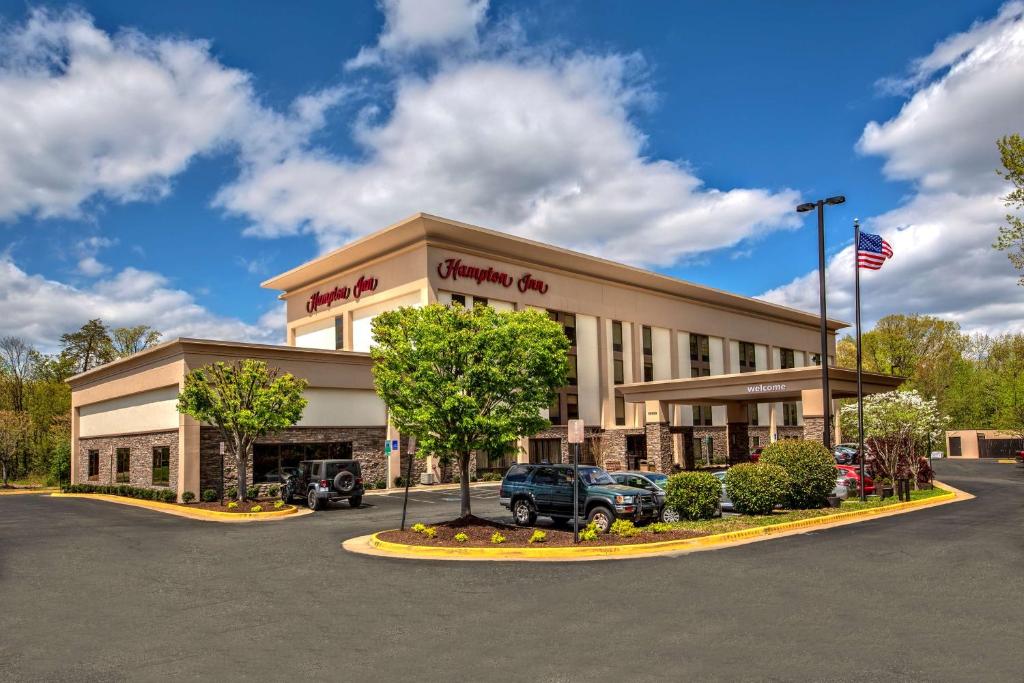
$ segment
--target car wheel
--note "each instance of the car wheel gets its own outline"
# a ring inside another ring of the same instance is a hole
[[[307,497],[307,505],[310,510],[316,511],[321,509],[322,505],[319,498],[314,490],[310,490]]]
[[[661,522],[673,523],[678,522],[682,519],[679,514],[675,509],[666,506],[662,509],[661,518]]]
[[[349,502],[352,508],[360,508],[362,500],[362,496],[353,496],[349,498]]]
[[[537,514],[529,500],[525,498],[520,498],[513,504],[513,515],[515,523],[520,526],[530,526],[535,523]]]
[[[607,508],[599,506],[592,509],[588,515],[587,520],[589,524],[594,524],[599,533],[608,533],[616,516]]]

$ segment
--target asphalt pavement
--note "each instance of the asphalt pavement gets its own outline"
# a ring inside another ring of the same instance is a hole
[[[372,681],[871,680],[1022,681],[1024,668],[1024,467],[993,462],[942,462],[936,467],[939,478],[978,496],[973,500],[827,530],[683,556],[580,563],[482,563],[391,560],[350,554],[339,548],[344,539],[397,525],[403,503],[400,494],[367,496],[358,511],[343,504],[309,516],[274,523],[229,525],[195,521],[98,501],[30,496],[0,497],[0,680],[308,679]],[[412,491],[409,521],[440,522],[459,514],[458,491]],[[473,489],[473,510],[478,515],[508,520],[493,486]]]

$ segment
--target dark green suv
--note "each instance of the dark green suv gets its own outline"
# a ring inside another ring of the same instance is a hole
[[[534,524],[538,515],[550,517],[557,524],[564,524],[573,517],[573,470],[571,466],[542,464],[519,464],[511,467],[503,479],[499,494],[499,503],[511,511],[517,525],[526,526]],[[651,521],[657,517],[658,509],[652,494],[648,491],[617,484],[604,469],[593,466],[580,466],[579,471],[579,515],[589,523],[594,523],[599,531],[606,533],[615,519],[624,518],[639,522]]]

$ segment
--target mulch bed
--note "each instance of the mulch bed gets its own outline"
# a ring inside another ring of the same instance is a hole
[[[550,527],[539,529],[546,533],[546,540],[541,543],[527,543],[535,529],[531,527],[521,527],[506,525],[475,517],[471,517],[431,525],[436,531],[436,537],[431,539],[422,534],[410,530],[400,531],[394,530],[380,533],[379,537],[385,541],[410,545],[445,547],[556,547],[573,545],[573,535],[571,523],[564,528]],[[674,530],[656,534],[648,532],[626,537],[610,534],[600,534],[595,541],[581,541],[579,545],[627,545],[657,542],[706,536],[708,532],[688,530]],[[501,544],[491,543],[491,535],[499,531],[507,540]],[[470,538],[462,543],[453,538],[459,533],[464,533]],[[585,525],[581,524],[581,531]]]
[[[259,504],[263,508],[262,513],[276,511],[274,505],[278,498],[270,498],[266,499],[249,500],[243,503],[239,502],[238,507],[234,509],[230,509],[226,506],[229,501],[201,502],[195,502],[187,504],[181,504],[181,507],[195,509],[201,509],[220,512],[237,513],[248,513],[253,505]]]

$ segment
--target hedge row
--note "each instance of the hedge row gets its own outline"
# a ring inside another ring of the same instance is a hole
[[[175,491],[168,489],[156,489],[137,487],[126,485],[104,485],[82,484],[70,484],[61,489],[66,493],[84,493],[113,495],[146,500],[160,501],[170,503],[176,502],[177,496]]]
[[[717,478],[708,472],[692,471],[675,474],[666,481],[666,505],[678,512],[683,519],[692,520],[710,519],[718,514],[719,510],[721,486]]]

